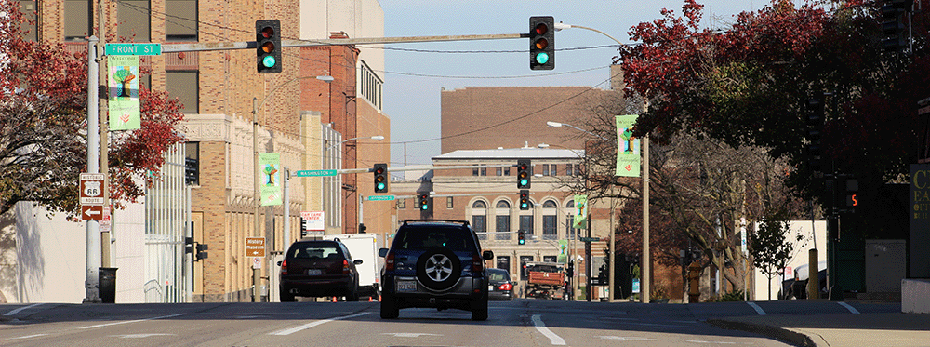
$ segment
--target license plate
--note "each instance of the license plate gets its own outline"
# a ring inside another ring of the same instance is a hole
[[[322,274],[322,270],[318,269],[309,269],[308,271],[307,269],[307,274],[310,275],[320,275]]]
[[[417,287],[417,283],[414,281],[398,281],[397,284],[397,290],[400,291],[416,291]]]

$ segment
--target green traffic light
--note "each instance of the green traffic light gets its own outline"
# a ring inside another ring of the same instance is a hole
[[[378,185],[377,189],[379,190],[383,190],[385,187],[384,183],[378,183]]]
[[[270,56],[267,56],[262,59],[262,63],[265,67],[270,68],[274,67],[276,63],[276,61],[274,57],[269,55]]]
[[[428,205],[424,205],[426,204],[422,205],[422,209],[425,210],[429,209],[428,208]]]
[[[536,60],[538,64],[546,64],[549,60],[550,58],[548,54],[544,52],[543,52],[536,54]]]
[[[523,179],[525,180],[521,180],[520,183],[521,185],[525,186],[527,184],[527,180]]]

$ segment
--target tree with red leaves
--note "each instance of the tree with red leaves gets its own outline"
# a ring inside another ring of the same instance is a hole
[[[86,53],[70,54],[58,43],[24,41],[19,24],[29,20],[19,9],[19,3],[14,1],[0,1],[0,55],[0,213],[4,213],[20,201],[34,201],[54,212],[65,212],[74,217],[79,212],[78,189],[79,174],[86,171]],[[144,178],[148,173],[156,178],[164,162],[164,153],[173,145],[184,140],[175,128],[183,118],[177,100],[170,100],[165,93],[153,92],[142,87],[140,93],[142,122],[140,129],[125,132],[111,139],[109,149],[109,177],[111,197],[117,206],[122,202],[133,202],[144,193]]]

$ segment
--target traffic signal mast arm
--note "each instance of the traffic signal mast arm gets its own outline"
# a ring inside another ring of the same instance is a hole
[[[464,35],[424,36],[391,37],[363,38],[299,40],[282,40],[282,47],[308,47],[331,46],[360,45],[402,43],[458,41],[486,40],[528,38],[528,32],[518,34],[498,34]],[[178,44],[162,44],[161,53],[180,52],[249,49],[258,49],[258,41],[248,41],[246,42],[225,42]]]

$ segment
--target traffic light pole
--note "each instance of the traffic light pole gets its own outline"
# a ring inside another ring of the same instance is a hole
[[[333,46],[363,45],[401,43],[435,42],[456,41],[490,40],[528,38],[529,33],[512,33],[510,34],[455,35],[431,36],[382,37],[372,38],[323,39],[305,40],[282,40],[282,47],[310,47]],[[162,44],[162,53],[179,52],[247,49],[254,49],[258,47],[257,41],[249,41],[245,42],[224,42],[181,44]]]

